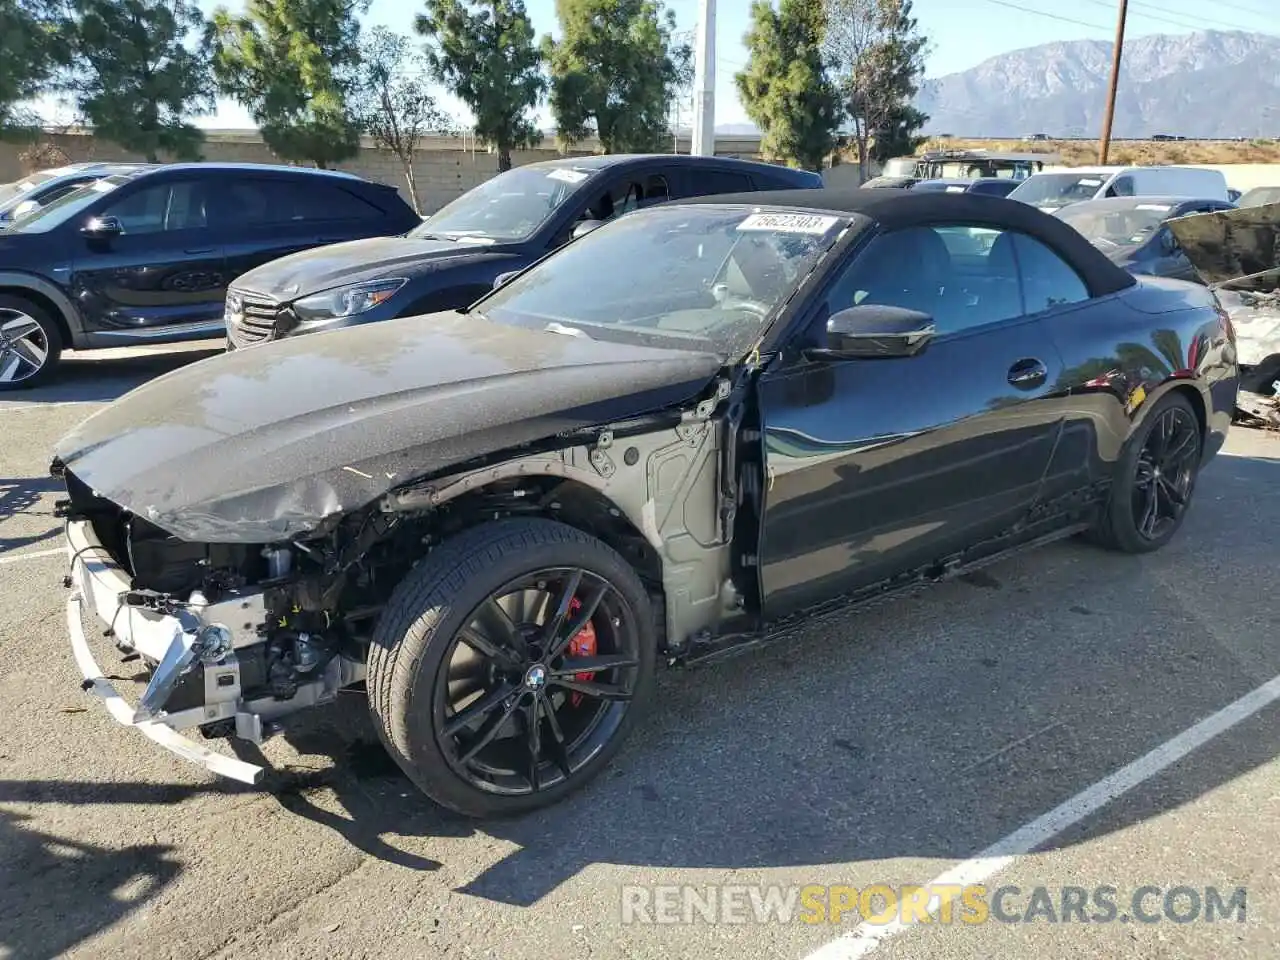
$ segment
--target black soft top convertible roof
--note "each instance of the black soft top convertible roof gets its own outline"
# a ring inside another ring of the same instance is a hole
[[[950,222],[1023,232],[1046,244],[1075,267],[1093,296],[1104,296],[1133,286],[1135,278],[1100,252],[1076,230],[1063,221],[1022,202],[989,195],[961,193],[847,189],[809,189],[712,195],[678,200],[676,204],[745,205],[764,209],[799,210],[859,216],[865,219],[864,230],[876,226],[888,230]]]

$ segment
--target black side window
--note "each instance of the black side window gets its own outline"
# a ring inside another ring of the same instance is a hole
[[[889,305],[922,312],[932,317],[939,336],[1021,315],[1022,305],[1011,234],[983,227],[948,226],[910,228],[886,233],[874,239],[846,269],[830,291],[821,322],[832,313],[860,304]]]
[[[208,226],[207,213],[208,208],[205,184],[198,181],[180,181],[144,186],[108,205],[99,215],[117,217],[125,234],[143,234],[202,228]]]
[[[318,182],[320,178],[308,178],[308,181],[285,179],[270,185],[273,196],[273,222],[302,223],[320,221],[348,221],[369,220],[382,217],[382,210],[334,184]]]
[[[750,178],[744,174],[718,170],[691,170],[688,175],[692,196],[721,194],[753,191],[753,184]]]
[[[1060,306],[1090,300],[1089,290],[1078,273],[1056,253],[1032,237],[1022,234],[1015,234],[1015,242],[1019,271],[1022,282],[1026,313],[1032,314]]]
[[[1106,197],[1129,196],[1134,196],[1136,191],[1134,180],[1132,176],[1128,175],[1124,175],[1116,179],[1112,185],[1106,192]]]
[[[258,226],[375,219],[382,216],[382,211],[353,194],[329,184],[303,182],[295,180],[236,179],[227,182],[220,190],[225,202],[218,215],[225,213],[229,225]]]

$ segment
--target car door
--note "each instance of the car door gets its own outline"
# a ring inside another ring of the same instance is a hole
[[[221,320],[228,277],[224,251],[209,220],[211,197],[207,180],[194,174],[174,177],[144,177],[121,186],[67,225],[75,250],[71,262],[70,287],[88,328],[93,332],[143,339],[163,338],[169,327],[181,329],[208,324],[212,336]],[[79,231],[92,218],[114,218],[121,230],[115,235],[87,236]]]
[[[223,189],[225,198],[221,224],[225,232],[228,263],[233,278],[283,256],[320,246],[377,236],[386,218],[383,212],[324,176],[254,176],[228,178]]]
[[[816,297],[797,330],[757,383],[766,471],[759,577],[768,616],[780,616],[809,604],[939,560],[1004,531],[1026,515],[1036,499],[1061,426],[1062,412],[1050,399],[1064,367],[1032,305],[1024,302],[1013,233],[959,225],[905,229],[883,234],[852,256]],[[859,302],[919,309],[933,315],[937,334],[921,353],[908,358],[824,362],[807,360],[800,351],[823,342],[828,317]]]

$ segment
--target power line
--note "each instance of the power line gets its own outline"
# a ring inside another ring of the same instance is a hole
[[[1172,12],[1178,19],[1171,18],[1165,9],[1139,0],[1132,0],[1132,6],[1138,9],[1130,15],[1148,20],[1191,29],[1202,29],[1207,25],[1215,25],[1229,29],[1260,33],[1268,32],[1238,23],[1203,17],[1198,14],[1186,14],[1176,11]],[[1105,0],[1085,0],[1095,5],[1110,9],[1115,5]],[[1156,10],[1156,14],[1145,12],[1147,10]],[[1190,22],[1183,17],[1194,18]]]
[[[1110,28],[1104,26],[1034,9],[1004,0],[984,0],[986,2],[1022,12],[1098,30],[1109,30]]]

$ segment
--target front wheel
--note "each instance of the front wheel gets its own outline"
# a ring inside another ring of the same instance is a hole
[[[467,530],[428,555],[397,587],[375,631],[368,662],[369,703],[384,745],[415,784],[436,802],[467,816],[488,817],[518,814],[548,805],[585,785],[617,751],[651,696],[656,658],[656,636],[649,597],[633,568],[606,544],[572,527],[544,519],[510,519]]]
[[[1128,553],[1143,553],[1155,550],[1167,543],[1181,526],[1192,497],[1202,456],[1203,439],[1199,421],[1189,402],[1179,394],[1172,394],[1159,401],[1127,445],[1116,466],[1105,511],[1092,531],[1093,538],[1106,547]]]
[[[24,298],[0,294],[0,391],[23,389],[36,386],[51,375],[59,360],[63,346],[60,330],[54,320],[46,312]]]

